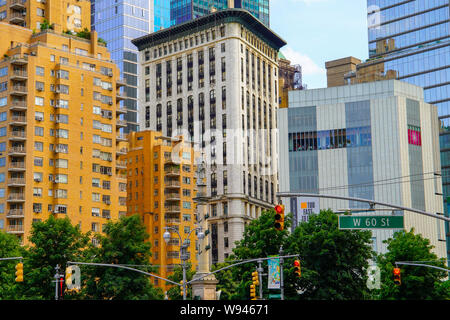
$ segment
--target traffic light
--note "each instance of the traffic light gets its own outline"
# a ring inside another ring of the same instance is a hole
[[[184,296],[184,291],[183,280],[179,282],[181,283],[180,290],[180,294],[183,298]]]
[[[256,300],[256,287],[253,283],[251,286],[250,284],[250,294],[251,300]]]
[[[23,263],[21,262],[15,266],[16,271],[15,276],[16,274],[16,278],[15,281],[18,282],[23,282]]]
[[[256,286],[260,285],[259,284],[259,276],[257,271],[256,271],[252,273],[252,284]]]
[[[284,229],[284,205],[276,205],[275,208],[275,223],[274,225],[276,230],[281,231]]]
[[[63,300],[64,296],[64,292],[65,288],[64,284],[65,280],[64,275],[61,275],[60,273],[60,275],[57,281],[58,281],[57,286],[58,284],[57,296],[58,294],[58,300]]]
[[[394,268],[393,271],[394,283],[396,286],[400,286],[401,284],[401,272],[400,268]]]
[[[301,277],[301,267],[300,260],[295,260],[294,263],[294,273],[299,277]]]

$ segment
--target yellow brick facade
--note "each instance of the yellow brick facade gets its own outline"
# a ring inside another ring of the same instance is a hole
[[[162,133],[155,131],[143,131],[129,134],[129,151],[127,156],[122,157],[126,162],[128,170],[128,197],[127,201],[128,215],[137,214],[141,216],[147,231],[150,235],[151,249],[152,253],[151,264],[160,266],[158,275],[166,279],[172,272],[173,268],[181,263],[179,256],[180,242],[177,234],[172,232],[170,241],[167,245],[163,238],[165,227],[174,227],[178,229],[179,233],[184,241],[191,230],[195,229],[195,205],[192,199],[195,195],[195,158],[194,149],[190,143],[186,142],[180,137],[176,139],[162,136]],[[197,266],[196,249],[196,239],[195,231],[191,233],[189,250],[190,258],[193,268]],[[165,290],[167,289],[167,282],[158,279],[155,284]]]
[[[26,7],[25,26],[34,26],[42,17],[35,15],[36,7],[45,7],[45,17],[55,28],[44,30],[34,30],[13,24],[10,13],[16,10],[15,0],[7,1],[8,18],[0,23],[1,40],[0,45],[0,112],[3,116],[0,125],[0,171],[0,229],[16,234],[26,244],[33,220],[45,220],[52,214],[58,217],[68,216],[74,224],[80,225],[82,231],[101,231],[104,224],[126,214],[126,167],[116,160],[126,152],[127,140],[119,133],[126,124],[122,119],[125,112],[120,103],[123,99],[119,89],[124,85],[120,78],[120,70],[111,61],[107,48],[99,43],[95,32],[91,32],[91,40],[61,33],[66,29],[65,24],[69,20],[66,9],[74,5],[81,8],[81,28],[90,28],[90,9],[88,1],[27,1],[23,3]]]

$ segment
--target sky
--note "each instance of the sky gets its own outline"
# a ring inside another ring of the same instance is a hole
[[[325,65],[326,61],[352,56],[365,61],[368,57],[367,8],[367,0],[270,0],[270,28],[279,36],[285,40],[288,44],[280,50],[292,64],[301,64],[303,71],[303,83],[307,85],[308,89],[323,88],[327,86]]]

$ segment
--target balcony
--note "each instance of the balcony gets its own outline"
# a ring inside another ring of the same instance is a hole
[[[178,167],[168,167],[170,168],[165,168],[165,175],[168,176],[179,176],[180,174],[180,168]]]
[[[9,140],[14,141],[25,141],[26,139],[26,132],[24,131],[12,131],[10,137],[9,135]]]
[[[116,141],[119,142],[124,142],[128,141],[128,135],[124,134],[119,134],[118,136],[117,134]]]
[[[14,100],[11,102],[10,109],[10,110],[15,111],[25,111],[27,110],[27,106],[26,101],[18,100]]]
[[[180,201],[180,197],[179,192],[172,192],[170,193],[166,193],[165,196],[166,201]]]
[[[26,81],[28,78],[28,74],[26,70],[14,70],[11,75],[10,79],[14,81]]]
[[[8,186],[13,187],[21,187],[25,186],[25,179],[23,178],[9,178],[8,181]]]
[[[22,146],[20,147],[11,147],[9,150],[8,155],[13,156],[25,156],[26,154],[26,148]]]
[[[21,25],[25,23],[26,12],[25,11],[21,12],[20,11],[16,11],[16,12],[11,13],[10,18],[10,20],[9,20],[11,24]]]
[[[118,92],[116,94],[116,100],[117,102],[122,101],[127,99],[127,96],[125,94]]]
[[[120,78],[116,80],[116,86],[117,88],[125,86],[127,86],[127,82],[124,78]]]
[[[180,188],[180,182],[176,180],[170,180],[168,181],[164,181],[164,187],[167,188]]]
[[[10,9],[18,10],[22,10],[26,9],[25,5],[26,1],[24,0],[11,0],[10,7]]]
[[[7,202],[25,202],[25,194],[23,193],[10,193],[7,199]]]
[[[116,161],[116,168],[119,169],[127,169],[127,165],[125,161]]]
[[[173,224],[177,225],[180,224],[181,220],[180,222],[180,219],[177,219],[173,218],[171,219],[164,219],[166,225],[175,225]],[[180,241],[177,241],[177,245],[179,242]]]
[[[119,107],[119,105],[116,109],[116,114],[126,114],[128,110],[128,109],[124,107]]]
[[[13,85],[11,89],[10,94],[16,96],[26,96],[27,94],[27,87],[22,85]]]
[[[128,151],[128,149],[126,148],[122,148],[116,151],[116,155],[127,155]]]
[[[123,120],[117,120],[116,125],[118,127],[127,127],[127,121]]]
[[[27,125],[27,120],[25,116],[20,116],[14,115],[11,117],[10,124],[10,125],[14,125],[21,126]]]
[[[164,208],[166,213],[179,213],[181,212],[180,207],[181,206],[165,206]]]
[[[17,172],[22,172],[26,170],[25,163],[26,162],[11,162],[8,167],[8,171]]]
[[[24,233],[24,226],[22,225],[8,225],[7,228],[7,233],[14,233],[12,234]]]
[[[24,210],[22,209],[10,209],[7,213],[6,217],[9,218],[24,218]]]
[[[11,59],[11,64],[16,65],[22,66],[28,64],[28,57],[26,56],[22,56],[19,54],[14,56]]]

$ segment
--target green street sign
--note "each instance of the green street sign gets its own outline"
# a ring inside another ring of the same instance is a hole
[[[281,299],[281,294],[269,294],[269,299]]]
[[[344,229],[348,230],[355,229],[404,229],[404,216],[339,216],[339,229]]]

